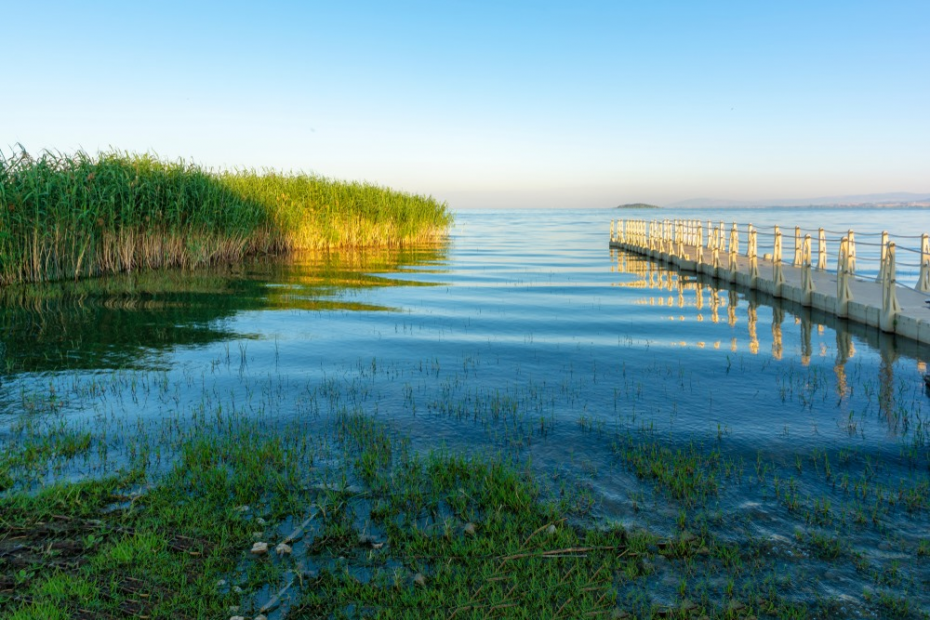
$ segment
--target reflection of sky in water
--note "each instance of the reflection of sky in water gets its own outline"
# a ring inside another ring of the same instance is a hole
[[[707,278],[677,274],[639,257],[607,250],[607,231],[615,211],[461,212],[448,251],[415,252],[381,259],[363,254],[288,261],[276,267],[261,263],[211,274],[196,291],[165,292],[160,298],[173,302],[169,325],[159,325],[158,308],[118,304],[123,319],[109,324],[108,338],[93,340],[95,346],[131,355],[133,368],[158,363],[170,381],[213,383],[215,393],[241,393],[244,378],[285,377],[295,385],[313,385],[337,375],[344,385],[366,381],[365,405],[391,418],[424,445],[489,440],[495,445],[532,445],[554,459],[568,445],[584,446],[588,425],[650,424],[680,438],[714,437],[725,427],[735,446],[779,448],[849,444],[890,451],[919,432],[927,402],[921,377],[928,348],[749,291],[717,289]],[[487,425],[502,401],[515,404],[519,414],[502,432]],[[204,390],[180,389],[174,407],[197,406]],[[99,323],[82,326],[80,317],[61,324],[65,331],[95,330]],[[27,385],[36,380],[27,372],[5,385]],[[165,409],[148,407],[137,412],[155,420]],[[220,286],[224,293],[213,301],[203,288]],[[193,328],[201,336],[171,343]],[[97,308],[115,307],[105,298],[88,305]],[[360,376],[372,363],[382,371]]]

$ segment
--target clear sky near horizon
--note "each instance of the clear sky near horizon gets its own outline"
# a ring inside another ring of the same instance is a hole
[[[890,192],[930,193],[930,3],[926,0],[780,2],[592,1],[264,2],[96,2],[0,0],[0,27],[5,53],[0,104],[0,148],[7,154],[19,142],[31,152],[117,149],[188,159],[210,167],[300,170],[342,179],[366,181],[439,197],[454,207],[594,207],[641,201],[662,204],[703,196],[740,200]]]

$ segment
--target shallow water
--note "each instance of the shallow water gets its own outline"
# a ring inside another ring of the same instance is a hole
[[[129,459],[138,430],[223,410],[282,422],[295,416],[326,417],[338,410],[359,410],[384,420],[420,449],[492,450],[530,462],[552,492],[578,494],[599,520],[673,533],[680,516],[740,545],[763,544],[797,586],[800,601],[841,594],[861,603],[863,588],[876,588],[875,573],[899,575],[881,587],[927,606],[930,564],[921,550],[930,527],[930,402],[923,380],[929,347],[706,278],[676,273],[646,259],[608,250],[609,222],[619,211],[461,211],[448,246],[437,248],[305,256],[193,273],[147,274],[91,282],[4,290],[0,441],[17,441],[26,420],[42,419],[108,429],[102,450],[59,475],[74,478],[111,471]],[[930,216],[923,210],[856,211],[787,209],[663,212],[661,217],[682,217],[876,232],[894,223],[902,235],[930,229]],[[713,477],[706,493],[677,498],[659,481],[635,473],[642,446],[694,456],[693,466]],[[843,541],[841,559],[818,557],[821,537]],[[670,597],[678,574],[672,566],[663,568]],[[657,217],[647,210],[625,217]]]

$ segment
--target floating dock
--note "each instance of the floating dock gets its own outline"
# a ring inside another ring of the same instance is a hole
[[[727,282],[731,282],[834,315],[930,345],[930,256],[930,241],[927,234],[900,238],[919,240],[920,249],[899,245],[885,233],[880,233],[880,242],[868,244],[878,249],[876,276],[869,277],[862,274],[853,230],[829,238],[825,229],[817,229],[816,256],[812,251],[814,241],[809,233],[802,237],[800,228],[795,228],[792,261],[783,259],[783,232],[776,226],[772,232],[758,230],[750,224],[717,225],[695,220],[614,220],[611,224],[610,247],[640,254],[676,267],[684,272],[703,273]],[[915,288],[899,285],[896,280],[896,255],[901,250],[919,255],[919,276]],[[836,252],[836,269],[828,269],[828,246]],[[745,252],[740,251],[741,239],[745,244]]]

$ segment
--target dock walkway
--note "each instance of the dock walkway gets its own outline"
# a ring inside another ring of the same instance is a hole
[[[732,282],[835,315],[924,343],[930,344],[930,245],[927,234],[921,235],[921,250],[909,250],[920,254],[920,276],[915,288],[900,286],[895,279],[896,244],[883,233],[877,278],[866,278],[857,275],[855,239],[852,231],[833,242],[837,258],[835,271],[827,269],[827,240],[822,228],[819,233],[816,265],[813,260],[811,235],[800,238],[799,229],[795,228],[793,260],[789,262],[782,259],[782,234],[777,226],[772,234],[761,233],[750,225],[744,227],[745,252],[740,252],[740,225],[734,223],[728,231],[709,223],[705,242],[703,223],[693,220],[656,221],[616,220],[611,223],[610,247],[640,254],[675,266],[685,272],[704,273],[725,281]],[[771,238],[770,252],[759,253],[759,234]]]

